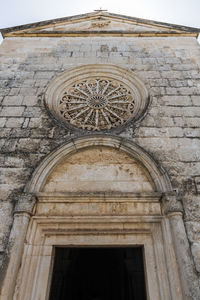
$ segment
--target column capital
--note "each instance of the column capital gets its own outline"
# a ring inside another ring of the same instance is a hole
[[[176,192],[165,192],[167,193],[163,193],[161,201],[162,201],[162,210],[165,215],[172,214],[170,213],[177,214],[183,213],[183,209],[182,204],[180,201],[180,195]]]
[[[37,199],[35,195],[31,193],[26,193],[22,192],[22,193],[17,194],[15,198],[16,203],[15,206],[14,211],[14,215],[18,215],[22,213],[28,214],[31,215],[33,214],[33,210]]]

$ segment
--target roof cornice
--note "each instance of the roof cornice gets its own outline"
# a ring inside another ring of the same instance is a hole
[[[173,24],[161,22],[138,18],[101,11],[99,12],[95,12],[78,15],[55,19],[39,22],[6,28],[0,29],[3,37],[13,36],[11,37],[19,37],[45,36],[49,37],[64,36],[96,36],[94,35],[103,36],[161,36],[175,36],[179,35],[184,36],[193,36],[197,37],[200,31],[200,29],[196,28]],[[166,32],[161,32],[153,31],[141,32],[133,31],[135,32],[127,31],[105,31],[101,30],[87,31],[73,31],[61,32],[53,31],[49,32],[45,31],[43,33],[42,29],[47,28],[51,26],[60,25],[64,23],[75,23],[79,21],[81,22],[85,20],[91,20],[99,17],[106,17],[111,19],[124,21],[136,24],[140,24],[152,26],[157,26],[161,28],[165,28]],[[37,31],[39,28],[40,32]]]

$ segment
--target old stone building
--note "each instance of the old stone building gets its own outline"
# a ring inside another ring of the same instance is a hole
[[[200,299],[199,283],[200,265],[200,75],[200,49],[197,41],[198,29],[145,20],[109,13],[104,10],[87,14],[20,26],[1,30],[4,40],[0,48],[0,99],[1,103],[0,118],[1,171],[0,192],[0,230],[1,300],[43,300],[47,299],[92,300],[123,300],[140,299],[157,300]]]

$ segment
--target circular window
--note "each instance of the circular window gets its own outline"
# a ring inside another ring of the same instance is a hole
[[[113,129],[125,124],[129,121],[138,119],[142,114],[148,103],[148,94],[146,89],[142,82],[131,72],[115,66],[103,65],[88,65],[75,68],[63,73],[52,80],[47,90],[45,99],[48,107],[53,114],[67,125],[77,129],[92,131],[104,131]]]

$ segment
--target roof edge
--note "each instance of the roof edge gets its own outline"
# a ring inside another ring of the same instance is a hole
[[[4,37],[4,34],[27,29],[44,26],[50,25],[67,21],[74,20],[84,19],[84,18],[96,16],[103,16],[112,17],[120,19],[124,19],[135,22],[140,23],[151,25],[163,26],[164,27],[169,27],[173,29],[194,33],[200,33],[200,28],[191,27],[163,22],[156,21],[145,19],[139,18],[123,15],[113,13],[105,12],[90,12],[92,13],[88,13],[71,16],[43,21],[26,24],[12,27],[4,28],[0,29],[0,31]]]

